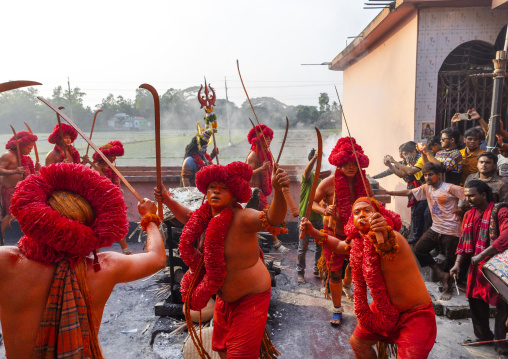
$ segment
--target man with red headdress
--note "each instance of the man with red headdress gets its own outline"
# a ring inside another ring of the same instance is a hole
[[[351,143],[353,143],[364,180],[366,177],[364,169],[369,166],[369,158],[365,155],[361,146],[357,145],[354,138],[346,137],[339,140],[328,158],[330,164],[337,167],[335,174],[321,181],[317,188],[312,209],[318,213],[324,215],[324,230],[342,240],[346,239],[344,228],[350,216],[353,202],[359,197],[372,196],[372,191],[368,182],[364,184],[358,166]],[[333,316],[330,324],[335,325],[341,324],[343,309],[341,305],[342,285],[342,274],[344,262],[347,257],[343,254],[333,253],[325,247],[321,255],[325,258],[326,268],[322,268],[328,277],[331,297],[333,305]],[[323,199],[327,206],[323,207],[320,203]]]
[[[104,307],[116,283],[133,281],[150,275],[165,267],[166,259],[164,245],[157,226],[161,221],[156,215],[156,205],[147,199],[138,205],[139,212],[143,217],[141,222],[147,233],[147,253],[126,256],[113,252],[96,253],[97,249],[108,246],[124,237],[128,230],[128,223],[125,204],[121,191],[107,179],[83,165],[61,163],[41,168],[40,174],[31,176],[19,183],[13,197],[11,207],[12,214],[17,218],[24,235],[15,247],[0,247],[0,317],[7,358],[103,358],[98,339],[98,334]],[[94,257],[88,257],[93,250]]]
[[[273,165],[273,159],[270,155],[269,148],[274,134],[272,129],[265,125],[261,124],[256,126],[250,130],[247,137],[249,144],[251,144],[251,149],[247,157],[246,163],[252,168],[253,172],[252,178],[250,182],[251,187],[258,188],[260,189],[260,194],[258,210],[263,211],[268,205],[267,196],[271,195],[272,189],[270,181]],[[284,253],[289,251],[289,249],[283,246],[281,241],[273,234],[273,242],[274,248],[280,252]]]
[[[119,188],[121,188],[121,184],[119,176],[113,171],[97,152],[94,152],[92,157],[93,161],[92,167],[97,170]],[[124,155],[124,150],[123,145],[120,141],[116,140],[108,143],[100,147],[101,152],[106,156],[111,163],[114,163],[117,157],[120,157]],[[122,249],[123,254],[132,255],[132,253],[127,244],[125,236],[119,243]],[[86,163],[86,159],[83,161]]]
[[[437,332],[435,315],[431,300],[410,247],[404,237],[397,232],[401,226],[400,215],[388,210],[373,198],[361,197],[354,202],[351,215],[345,227],[347,240],[343,241],[324,230],[318,232],[307,219],[302,220],[301,230],[312,236],[320,244],[337,254],[345,254],[349,252],[353,283],[355,287],[354,309],[358,322],[350,341],[356,358],[367,358],[388,357],[381,354],[397,352],[397,358],[418,359],[427,358],[434,344]],[[369,305],[368,300],[367,287],[373,300]],[[377,343],[378,357],[373,347]],[[397,344],[397,349],[388,345]]]
[[[34,165],[32,160],[29,155],[34,145],[37,140],[37,136],[27,131],[19,131],[17,134],[21,163],[18,162],[18,156],[15,135],[10,138],[5,147],[8,151],[0,157],[1,194],[2,202],[2,213],[0,245],[4,245],[4,239],[5,233],[10,224],[14,219],[9,210],[12,196],[15,190],[16,184],[23,179],[39,170],[41,166],[38,162]]]
[[[162,186],[162,193],[155,190],[156,199],[165,202],[181,222],[186,223],[181,235],[179,249],[181,257],[189,267],[181,282],[181,292],[187,308],[198,311],[205,307],[212,295],[217,293],[214,312],[212,349],[218,352],[221,358],[258,358],[265,328],[270,300],[271,284],[270,276],[262,259],[256,233],[265,230],[274,232],[282,229],[274,227],[284,221],[287,208],[281,188],[289,184],[289,178],[286,172],[279,168],[272,174],[271,181],[274,191],[273,203],[262,212],[248,208],[244,209],[238,204],[248,202],[253,193],[249,184],[253,171],[246,163],[232,162],[226,166],[210,165],[203,168],[196,174],[196,185],[199,191],[206,194],[207,201],[193,213],[170,198],[170,193]],[[200,350],[204,350],[197,334],[192,332],[193,325],[188,322],[191,338]],[[206,230],[203,252],[195,248],[195,244]]]
[[[48,142],[55,145],[53,150],[50,151],[46,156],[45,163],[47,167],[51,164],[60,162],[69,163],[74,163],[78,164],[81,163],[80,154],[72,144],[76,140],[78,132],[71,126],[64,123],[61,124],[62,137],[60,133],[60,125],[56,124],[48,138]],[[83,159],[88,161],[88,157]]]

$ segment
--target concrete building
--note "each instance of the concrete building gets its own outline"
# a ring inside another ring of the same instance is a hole
[[[497,50],[502,50],[508,21],[508,0],[397,0],[392,7],[384,9],[332,62],[329,68],[335,71],[343,71],[343,100],[344,112],[353,136],[365,150],[371,161],[368,173],[374,174],[386,169],[382,160],[384,155],[389,154],[398,159],[398,145],[410,140],[420,141],[448,126],[454,113],[464,111],[474,106],[485,119],[489,119],[492,97],[492,80],[487,78],[475,78],[468,75],[493,71],[492,61]],[[381,186],[388,189],[404,189],[406,185],[397,177],[391,176],[380,180]],[[398,197],[390,206],[408,220],[407,199]],[[508,85],[506,80],[503,101],[503,114],[507,114]],[[473,125],[470,121],[460,125],[462,130]],[[508,123],[504,117],[505,129]]]

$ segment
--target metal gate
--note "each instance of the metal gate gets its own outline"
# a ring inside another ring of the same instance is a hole
[[[490,117],[492,101],[492,95],[493,79],[484,77],[471,77],[470,74],[485,73],[485,71],[469,70],[463,71],[447,71],[439,72],[438,77],[436,117],[436,133],[449,126],[451,118],[456,112],[463,113],[471,108],[475,108],[478,112],[487,122]],[[508,81],[505,80],[504,84],[502,106],[503,122],[506,130],[506,119],[508,100]],[[462,134],[468,128],[478,125],[475,121],[463,121],[459,123],[459,128]]]

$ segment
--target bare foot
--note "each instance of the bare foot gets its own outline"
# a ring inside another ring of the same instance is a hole
[[[334,313],[331,320],[330,319],[330,323],[332,326],[336,326],[340,325],[342,318],[342,313]]]
[[[298,284],[305,284],[306,282],[304,276],[304,274],[302,273],[297,273],[297,280]]]
[[[442,300],[446,301],[451,299],[452,295],[451,285],[450,280],[451,278],[449,274],[450,273],[444,272],[441,277],[441,281],[443,286],[443,292],[440,298],[440,300]]]

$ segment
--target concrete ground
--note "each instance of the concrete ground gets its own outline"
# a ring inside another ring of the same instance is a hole
[[[289,244],[291,251],[286,254],[272,254],[281,259],[282,264],[289,267],[276,276],[277,286],[273,288],[268,327],[275,345],[281,353],[280,359],[309,358],[329,359],[354,357],[349,342],[349,338],[356,324],[352,303],[343,297],[345,312],[342,325],[337,328],[331,326],[328,322],[331,317],[331,302],[320,293],[321,283],[319,279],[314,278],[311,271],[306,272],[307,285],[296,284],[296,245]],[[102,347],[106,358],[138,359],[151,358],[182,358],[182,346],[187,337],[187,332],[173,336],[162,334],[157,335],[153,345],[151,345],[152,330],[158,318],[154,316],[154,304],[160,300],[147,290],[155,288],[152,279],[118,285],[114,290],[105,309],[99,334]],[[470,319],[453,320],[443,317],[436,317],[438,329],[436,342],[429,357],[433,359],[450,358],[498,358],[492,346],[470,347],[463,347],[459,344],[467,338],[474,339]],[[134,253],[142,253],[142,245],[138,243],[128,243]],[[312,244],[307,256],[307,263],[312,265]],[[0,344],[0,358],[5,355],[4,347]],[[115,244],[110,250],[120,251],[120,247]],[[15,240],[8,240],[8,245],[15,245]],[[174,321],[168,319],[168,327]]]

